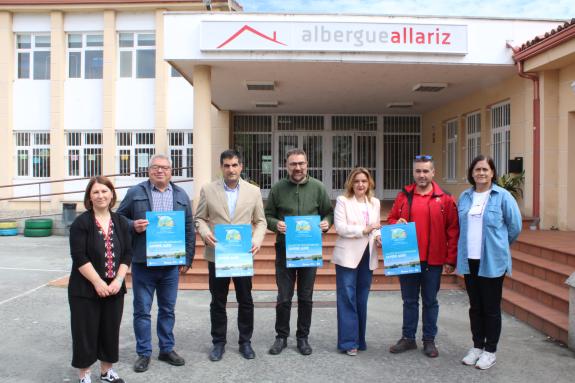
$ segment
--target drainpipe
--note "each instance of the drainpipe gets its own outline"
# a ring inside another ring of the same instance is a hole
[[[534,223],[539,228],[540,206],[540,180],[541,176],[540,161],[541,141],[540,126],[540,93],[539,78],[538,74],[534,73],[525,72],[523,66],[524,62],[521,60],[517,61],[515,58],[518,75],[523,78],[530,79],[533,84],[533,200],[532,204]],[[507,47],[511,48],[514,54],[518,53],[519,49],[516,48],[507,43]]]

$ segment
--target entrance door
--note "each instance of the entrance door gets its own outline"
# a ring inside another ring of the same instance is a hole
[[[321,181],[324,181],[323,168],[324,164],[323,145],[323,136],[319,134],[300,132],[292,132],[288,133],[281,133],[276,135],[277,149],[275,152],[279,154],[276,159],[276,181],[281,179],[287,177],[287,170],[285,166],[285,156],[288,151],[295,148],[301,148],[306,152],[308,161],[308,174],[313,177]]]
[[[332,141],[332,186],[330,198],[334,199],[343,194],[347,177],[354,167],[364,167],[368,169],[375,181],[377,178],[376,163],[377,165],[376,154],[377,138],[375,133],[351,133],[347,134],[334,134],[331,139]]]

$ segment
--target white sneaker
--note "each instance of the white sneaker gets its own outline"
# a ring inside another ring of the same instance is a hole
[[[491,353],[486,351],[483,351],[483,352],[475,365],[476,368],[483,370],[489,369],[491,367],[496,363],[496,358],[495,353]]]
[[[465,365],[471,366],[476,364],[483,352],[483,350],[478,348],[473,347],[469,349],[469,350],[465,356],[462,360],[462,363]]]
[[[80,380],[79,378],[79,383],[92,383],[91,378],[90,372],[87,372]]]
[[[100,380],[104,382],[117,383],[124,383],[124,382],[115,371],[111,368],[104,374],[101,374],[100,379]]]

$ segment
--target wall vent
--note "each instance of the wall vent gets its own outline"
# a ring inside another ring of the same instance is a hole
[[[446,88],[447,88],[448,84],[446,83],[419,83],[414,86],[412,90],[416,92],[438,92]]]
[[[273,81],[246,81],[246,86],[248,90],[253,91],[271,91],[275,90],[275,82]]]
[[[414,106],[414,102],[392,102],[387,104],[387,108],[410,108]]]
[[[278,107],[279,103],[278,101],[255,101],[254,104],[256,108],[273,108]]]

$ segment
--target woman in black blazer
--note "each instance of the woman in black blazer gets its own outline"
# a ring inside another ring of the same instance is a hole
[[[73,344],[72,366],[79,369],[79,383],[91,383],[90,366],[100,359],[101,380],[107,382],[124,383],[112,368],[112,364],[118,361],[119,330],[123,311],[124,297],[126,290],[124,279],[131,261],[131,243],[128,224],[125,219],[110,210],[116,202],[116,194],[113,184],[105,177],[99,176],[91,179],[88,183],[84,197],[84,206],[88,210],[76,218],[70,229],[70,247],[73,263],[69,281],[68,292],[71,315],[71,325]]]

